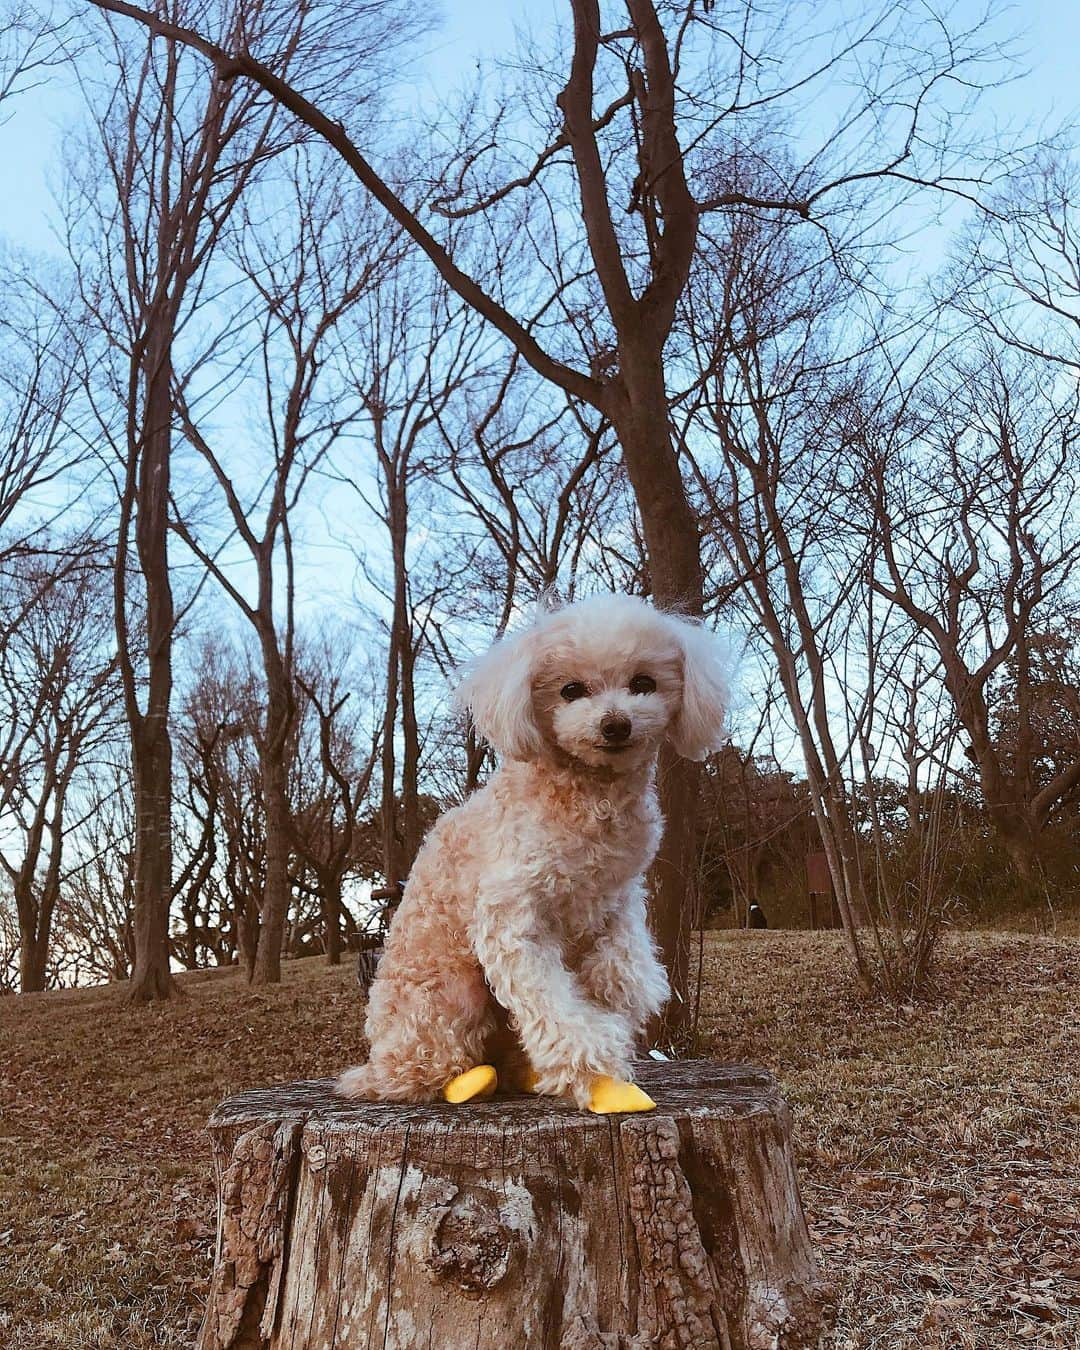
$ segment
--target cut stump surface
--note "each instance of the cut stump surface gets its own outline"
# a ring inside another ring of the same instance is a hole
[[[814,1261],[794,1171],[789,1113],[772,1076],[759,1068],[692,1061],[642,1064],[637,1079],[657,1102],[657,1110],[641,1115],[595,1117],[551,1098],[512,1095],[458,1106],[351,1103],[335,1098],[330,1080],[291,1083],[230,1098],[210,1119],[219,1194],[218,1254],[199,1350],[264,1347],[268,1350],[458,1350],[632,1350],[639,1347],[799,1350],[820,1345],[829,1320],[830,1297]]]

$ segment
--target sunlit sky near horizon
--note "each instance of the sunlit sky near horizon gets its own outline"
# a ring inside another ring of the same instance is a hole
[[[53,251],[49,223],[55,214],[52,198],[64,129],[78,119],[80,99],[71,70],[60,68],[43,84],[4,108],[5,119],[0,126],[0,240],[27,249]],[[1020,56],[1012,83],[985,96],[986,119],[1047,129],[1080,117],[1080,0],[1030,0],[1025,4],[1002,7],[993,31],[1003,39],[1015,38]],[[473,0],[443,0],[443,22],[416,53],[411,80],[420,100],[467,82],[481,60],[513,54],[516,27],[524,25],[543,31],[550,23],[569,20],[569,6],[560,0],[501,0],[501,4]],[[946,6],[952,23],[959,26],[975,22],[985,6],[979,0],[958,0]]]

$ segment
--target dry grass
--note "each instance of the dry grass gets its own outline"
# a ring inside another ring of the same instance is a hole
[[[839,1347],[991,1347],[1080,1344],[1080,942],[999,933],[954,935],[945,946],[936,997],[918,1006],[887,1007],[858,998],[844,972],[837,934],[769,933],[714,946],[708,956],[705,1033],[709,1054],[761,1061],[777,1072],[794,1107],[806,1209],[820,1254],[841,1295]]]
[[[822,1258],[840,1293],[839,1347],[995,1347],[1080,1345],[1080,1153],[1078,1149],[1080,941],[1000,934],[953,936],[946,947],[938,998],[899,1011],[862,1002],[853,992],[836,934],[710,934],[706,950],[705,1049],[717,1057],[762,1062],[777,1072],[794,1106],[806,1205]],[[0,1007],[0,1342],[9,1350],[190,1345],[195,1334],[210,1264],[212,1215],[203,1120],[221,1096],[255,1084],[332,1072],[359,1053],[361,1009],[348,969],[329,970],[316,960],[294,963],[280,989],[254,994],[232,973],[185,976],[185,999],[168,1007],[130,1008],[108,989],[7,999]]]

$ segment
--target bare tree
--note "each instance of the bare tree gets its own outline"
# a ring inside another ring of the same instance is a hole
[[[786,222],[746,216],[730,221],[713,269],[702,268],[689,297],[698,375],[686,396],[682,434],[722,560],[725,593],[775,667],[793,736],[805,766],[808,795],[853,964],[864,986],[881,981],[892,994],[908,988],[926,966],[922,941],[913,942],[895,890],[880,886],[881,869],[867,868],[858,802],[872,792],[877,737],[888,741],[895,731],[884,712],[910,664],[910,637],[899,633],[894,607],[874,595],[871,584],[873,545],[859,524],[867,493],[858,449],[868,408],[878,395],[868,357],[886,338],[855,322],[860,281],[843,264],[836,237],[819,247]],[[865,925],[880,961],[872,967],[862,934]]]
[[[49,68],[60,64],[70,52],[72,22],[70,16],[57,15],[48,7],[22,0],[0,0],[0,105],[32,90],[42,82]]]
[[[20,936],[17,918],[13,906],[5,895],[0,894],[0,995],[14,994],[18,992],[18,984]]]
[[[240,945],[241,923],[247,916],[246,895],[239,904],[233,899],[222,860],[231,856],[235,843],[230,844],[229,831],[238,821],[227,819],[229,803],[242,795],[228,770],[238,763],[227,751],[245,733],[251,716],[249,682],[240,678],[220,645],[207,642],[199,649],[196,681],[182,699],[177,735],[182,778],[174,813],[175,851],[180,859],[173,888],[179,923],[173,935],[174,957],[190,970],[204,964],[209,955],[218,966],[231,963]],[[253,954],[254,941],[246,945]]]
[[[10,881],[20,929],[20,988],[24,993],[45,989],[52,927],[64,875],[65,836],[72,828],[73,781],[80,770],[86,771],[100,741],[109,734],[117,715],[116,657],[100,640],[108,621],[107,561],[84,554],[73,564],[63,559],[58,571],[50,558],[28,557],[6,575],[0,609],[20,612],[21,618],[0,651],[0,691],[5,707],[4,729],[0,743],[0,864]]]
[[[610,426],[579,403],[547,388],[514,355],[499,378],[482,381],[470,400],[467,416],[455,422],[440,416],[439,427],[446,444],[446,461],[437,466],[445,488],[482,527],[490,547],[486,550],[470,535],[471,550],[460,565],[469,585],[469,611],[490,610],[495,634],[503,633],[519,603],[550,592],[570,598],[604,572],[604,563],[625,544],[626,521],[634,515],[633,499],[626,487]],[[635,560],[638,582],[644,573],[643,554]]]
[[[170,726],[175,601],[167,547],[173,431],[172,388],[177,357],[176,340],[200,278],[241,191],[267,144],[269,125],[264,111],[217,80],[201,80],[175,44],[137,46],[113,33],[110,57],[116,86],[104,101],[92,96],[101,154],[82,186],[83,202],[96,206],[101,239],[92,242],[90,256],[74,242],[88,298],[100,293],[99,320],[123,352],[111,387],[103,391],[102,426],[115,434],[119,512],[115,597],[115,619],[131,745],[135,796],[134,917],[136,954],[129,995],[138,1000],[167,997],[174,991],[169,966],[168,918],[172,895],[172,749]],[[134,604],[145,614],[145,648],[131,622]],[[97,255],[102,244],[118,262],[101,268]],[[113,415],[117,403],[126,410],[123,427],[114,430]],[[101,193],[100,167],[112,194]]]
[[[136,961],[129,991],[134,999],[164,998],[172,992],[168,955],[168,912],[172,889],[171,824],[172,747],[169,732],[175,604],[168,555],[174,388],[186,386],[207,355],[182,344],[193,315],[214,299],[206,289],[218,247],[238,201],[257,173],[295,137],[253,86],[242,86],[192,65],[181,43],[129,43],[110,25],[104,94],[92,92],[108,194],[84,176],[83,199],[97,207],[97,255],[104,249],[105,266],[85,276],[85,291],[121,352],[102,413],[102,426],[113,432],[115,407],[125,408],[126,422],[114,439],[120,515],[116,578],[116,622],[132,747],[136,801],[135,898]],[[175,19],[204,21],[228,46],[239,41],[264,54],[269,68],[297,79],[318,98],[365,100],[364,79],[417,23],[403,20],[404,6],[362,3],[297,7],[282,0],[215,0],[210,7],[183,4],[172,11]],[[134,579],[146,616],[146,647],[136,653],[129,621]],[[267,947],[264,968],[273,973],[273,951]]]
[[[9,258],[0,269],[0,413],[0,568],[14,555],[42,546],[42,538],[65,515],[65,529],[71,530],[70,512],[82,489],[75,469],[89,458],[80,396],[90,336],[80,318],[77,298],[70,285],[58,279],[47,294],[41,276],[31,276],[29,263]]]
[[[133,799],[130,760],[119,743],[109,749],[80,798],[80,820],[68,839],[69,860],[62,881],[54,926],[54,947],[65,985],[127,981],[134,959],[133,906]]]
[[[422,622],[414,625],[427,633],[427,654],[445,682],[451,682],[466,653],[491,634],[502,635],[519,607],[547,595],[570,599],[595,587],[638,592],[647,569],[631,496],[610,429],[579,404],[544,386],[514,355],[500,373],[498,362],[472,379],[464,400],[457,400],[437,420],[445,452],[424,457],[425,472],[439,496],[440,552],[434,563],[427,557],[428,578],[422,590]],[[437,739],[442,751],[438,765],[429,758],[427,773],[439,782],[435,795],[450,800],[475,789],[492,754],[468,720],[443,727]],[[464,731],[462,759],[446,753]]]
[[[232,527],[254,566],[254,598],[248,598],[228,556],[207,545],[177,513],[176,530],[252,626],[260,651],[265,694],[263,713],[255,729],[260,763],[266,836],[266,862],[257,947],[251,977],[256,985],[280,981],[281,948],[290,898],[290,824],[288,782],[298,727],[294,688],[295,591],[293,520],[305,484],[358,413],[357,399],[333,377],[340,354],[342,323],[385,266],[387,241],[330,189],[323,155],[302,151],[289,182],[299,200],[285,217],[291,240],[276,220],[271,228],[256,229],[247,214],[235,247],[237,260],[259,299],[257,326],[266,426],[273,467],[257,464],[257,488],[246,491],[240,474],[252,475],[225,447],[233,441],[201,426],[182,389],[176,390],[176,402],[185,436],[209,468]]]
[[[520,194],[539,202],[551,226],[540,273],[551,254],[582,282],[575,294],[558,282],[525,318],[470,276],[372,164],[341,124],[263,62],[244,41],[220,43],[121,0],[93,0],[100,7],[135,18],[163,37],[184,41],[203,53],[223,77],[252,79],[336,149],[372,195],[430,259],[448,285],[494,326],[544,379],[600,412],[617,434],[641,519],[650,565],[650,589],[659,602],[702,614],[704,597],[699,537],[669,423],[670,392],[665,360],[698,246],[700,222],[708,213],[746,208],[812,219],[832,192],[873,181],[958,187],[943,165],[950,118],[939,116],[938,92],[974,76],[973,64],[984,59],[976,34],[955,35],[911,4],[870,12],[864,25],[815,64],[795,39],[786,45],[770,11],[762,20],[750,3],[658,6],[646,0],[628,0],[604,23],[599,0],[571,0],[573,42],[566,84],[532,123],[546,139],[520,166],[507,164],[500,117],[465,138],[436,205],[446,216],[497,218],[500,206]],[[716,179],[741,126],[754,126],[768,107],[797,107],[813,88],[870,65],[860,97],[798,174],[773,176],[774,190],[758,196]],[[688,891],[693,875],[696,770],[669,761],[660,767],[668,830],[656,871],[654,923],[676,990],[664,1039],[675,1039],[687,1020]],[[556,334],[559,353],[589,345],[582,364],[552,353],[537,337],[539,321],[553,303],[567,321]],[[690,189],[692,177],[710,188],[700,199]],[[551,238],[568,222],[573,238]]]
[[[959,240],[958,259],[947,278],[949,302],[1004,344],[1060,367],[1080,370],[1080,165],[1072,149],[1051,143],[1041,147],[988,202]]]
[[[735,926],[746,926],[750,904],[761,901],[774,872],[801,879],[813,820],[806,791],[794,785],[794,775],[776,762],[777,721],[781,716],[776,678],[770,670],[762,681],[762,695],[755,695],[751,720],[743,724],[743,736],[706,762],[702,783],[703,803],[699,821],[699,839],[703,916],[719,893],[730,891]]]
[[[194,676],[181,705],[180,739],[186,782],[180,811],[194,822],[194,836],[178,876],[177,897],[184,926],[179,939],[188,952],[213,952],[216,961],[237,958],[250,976],[255,961],[260,931],[260,907],[265,888],[266,856],[266,818],[258,744],[261,709],[260,681],[250,654],[217,636],[200,644]]]
[[[1076,595],[1065,613],[1060,613],[1030,636],[995,679],[990,695],[993,741],[1002,760],[1015,773],[1020,772],[1041,787],[1056,781],[1060,790],[1045,819],[1043,834],[1055,826],[1075,829],[1080,823],[1080,778],[1071,770],[1080,750],[1080,595]],[[1046,864],[1050,841],[1040,849],[1040,861]]]
[[[355,864],[363,812],[368,805],[370,787],[379,755],[380,726],[376,725],[365,739],[361,713],[340,669],[332,668],[328,650],[316,669],[297,676],[297,683],[304,696],[317,733],[319,776],[313,783],[309,765],[307,791],[295,802],[293,817],[295,847],[317,880],[321,903],[326,957],[329,964],[340,963],[344,880]]]
[[[1075,607],[1080,576],[1080,531],[1076,511],[1078,448],[1078,393],[1058,390],[1050,371],[1011,360],[986,347],[969,357],[941,360],[912,390],[914,427],[904,418],[898,434],[871,442],[868,467],[873,508],[874,588],[903,612],[940,664],[942,681],[968,742],[965,752],[977,769],[986,808],[1022,880],[1031,881],[1038,870],[1041,834],[1055,811],[1080,786],[1080,746],[1058,746],[1064,757],[1050,769],[1038,728],[1033,679],[1039,644],[1049,625]],[[1013,672],[1013,732],[1006,744],[995,733],[991,682],[1009,666]]]
[[[365,439],[335,458],[335,475],[348,482],[385,530],[390,575],[384,580],[366,545],[360,560],[370,582],[382,592],[389,610],[384,712],[380,750],[383,870],[387,885],[405,878],[421,842],[420,773],[421,727],[417,701],[417,665],[428,636],[426,630],[441,583],[438,569],[421,584],[418,558],[433,551],[411,528],[419,504],[428,519],[439,521],[444,506],[433,481],[432,466],[442,445],[441,427],[453,417],[452,405],[461,417],[467,388],[478,380],[486,358],[483,329],[473,312],[414,259],[399,259],[363,297],[352,317],[352,331],[343,351],[345,378],[363,408]],[[375,491],[369,489],[368,437],[374,465]],[[398,775],[398,730],[400,734],[400,786]]]

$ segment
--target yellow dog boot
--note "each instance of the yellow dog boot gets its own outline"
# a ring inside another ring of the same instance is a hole
[[[481,1064],[474,1067],[450,1080],[442,1090],[442,1096],[447,1103],[458,1104],[473,1100],[488,1098],[495,1092],[497,1085],[497,1074],[493,1065]]]
[[[607,1114],[645,1112],[654,1109],[656,1104],[644,1091],[635,1084],[614,1079],[605,1075],[600,1075],[593,1080],[590,1100],[587,1106],[590,1112],[603,1115]]]

